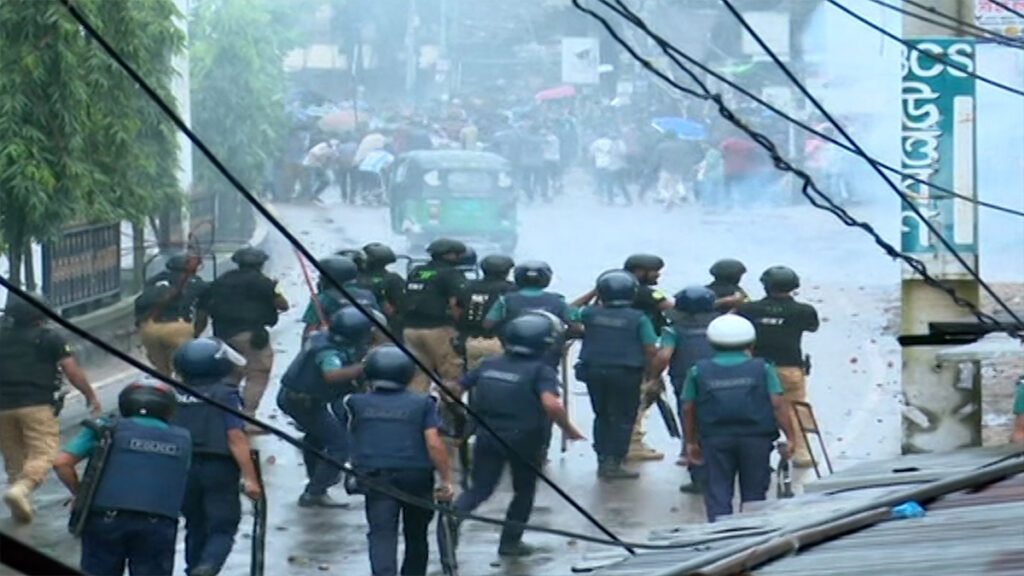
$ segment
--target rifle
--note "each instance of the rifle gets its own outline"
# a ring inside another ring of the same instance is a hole
[[[457,531],[452,513],[452,502],[438,502],[441,511],[438,517],[437,530],[438,547],[443,571],[446,576],[459,576],[456,548]]]
[[[68,527],[71,534],[76,537],[80,537],[86,523],[93,500],[102,478],[111,450],[116,422],[109,422],[102,424],[94,420],[85,420],[81,424],[96,433],[97,441],[80,482],[78,492],[70,515]]]
[[[254,504],[253,535],[252,540],[250,576],[264,576],[267,509],[266,493],[264,488],[260,497]],[[264,487],[261,466],[260,450],[250,449],[250,458],[254,466],[257,480],[260,486]]]

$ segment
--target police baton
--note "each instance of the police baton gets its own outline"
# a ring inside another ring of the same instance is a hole
[[[266,492],[264,487],[261,466],[260,450],[250,449],[250,458],[253,464],[257,481],[262,489],[259,499],[254,504],[250,576],[264,576],[267,507]]]
[[[456,542],[457,534],[451,501],[437,502],[440,509],[437,526],[437,538],[443,572],[446,576],[459,576],[458,563],[456,553]]]

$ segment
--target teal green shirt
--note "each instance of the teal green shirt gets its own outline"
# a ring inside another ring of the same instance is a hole
[[[317,294],[316,299],[326,319],[329,320],[333,313],[339,311],[339,302],[333,297],[321,291]],[[307,325],[315,325],[320,324],[320,319],[314,299],[310,299],[304,312],[302,318],[303,323]],[[357,282],[353,281],[342,285],[345,289],[358,287]]]
[[[655,346],[658,344],[658,337],[650,318],[645,315],[641,317],[639,328],[639,335],[643,345],[648,346],[648,345]],[[585,323],[585,318],[588,312],[594,306],[585,306],[577,308],[570,308],[569,319],[574,322]]]
[[[488,312],[484,320],[499,322],[505,319],[507,310],[504,296],[500,296]],[[522,288],[517,291],[528,296],[534,296],[545,293],[545,289],[535,288]]]
[[[62,450],[79,459],[83,459],[90,456],[98,440],[96,433],[92,429],[83,426],[77,435],[64,446]],[[131,420],[143,426],[164,429],[168,428],[168,424],[161,420],[156,418],[144,416],[131,416]],[[106,419],[99,419],[99,423],[106,423]]]
[[[677,344],[677,334],[673,326],[668,326],[663,329],[659,339],[659,347],[662,349],[674,349]]]
[[[1016,390],[1016,395],[1013,409],[1013,413],[1017,415],[1024,415],[1024,377],[1018,383]]]
[[[711,361],[723,366],[735,366],[751,359],[744,352],[733,351],[719,352],[712,357]],[[690,369],[684,382],[681,398],[683,402],[693,402],[696,398],[696,385],[697,367],[695,366]],[[765,370],[767,388],[770,395],[782,395],[783,391],[779,380],[772,364],[766,363]]]
[[[341,369],[345,366],[343,353],[335,349],[327,349],[319,352],[316,356],[315,361],[320,368],[322,374]]]

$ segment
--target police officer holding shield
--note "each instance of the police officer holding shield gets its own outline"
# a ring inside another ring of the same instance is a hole
[[[559,321],[541,313],[527,313],[508,323],[503,331],[504,355],[484,359],[478,368],[470,372],[459,381],[459,392],[471,391],[471,406],[498,435],[511,445],[516,457],[486,430],[480,429],[474,446],[471,488],[462,494],[455,503],[455,510],[464,513],[470,513],[491,496],[499,483],[506,462],[510,467],[514,494],[506,515],[507,521],[527,523],[533,508],[537,477],[529,463],[539,468],[544,459],[552,422],[558,425],[573,440],[583,439],[583,435],[571,422],[559,398],[559,383],[557,373],[546,363],[545,356],[550,348],[560,343],[562,327]],[[522,542],[523,529],[506,525],[502,532],[498,552],[500,556],[528,556],[534,549]]]
[[[75,467],[81,459],[92,458],[99,439],[94,428],[84,427],[57,457],[54,466],[56,474],[75,499],[76,515],[86,515],[81,533],[81,569],[88,574],[122,574],[126,565],[132,575],[170,576],[173,572],[178,521],[187,481],[192,449],[190,433],[185,429],[167,424],[177,407],[174,391],[162,384],[150,385],[133,383],[119,394],[120,419],[100,420],[96,423],[102,434],[111,434],[111,440],[105,454],[95,456],[103,459],[96,473],[93,486],[81,486]]]
[[[351,306],[338,311],[331,317],[328,331],[314,333],[282,377],[277,402],[282,411],[294,420],[298,427],[305,433],[304,442],[314,449],[322,450],[341,463],[348,458],[347,431],[340,420],[329,409],[329,404],[335,399],[355,391],[355,382],[362,374],[361,358],[352,356],[351,349],[365,346],[370,338],[372,325],[367,317]],[[317,457],[309,450],[303,450],[303,457],[309,481],[298,502],[300,507],[345,507],[329,498],[327,489],[339,481],[341,472],[338,467]]]
[[[371,350],[365,361],[364,373],[371,389],[368,393],[351,395],[346,398],[351,438],[351,462],[358,474],[387,485],[418,498],[450,501],[454,494],[445,446],[438,432],[439,418],[434,397],[407,390],[416,370],[415,364],[397,347],[384,345]],[[429,552],[428,529],[434,511],[401,501],[364,483],[360,485],[365,495],[370,560],[373,576],[426,575]],[[404,556],[400,573],[397,564],[397,552],[399,516],[403,522]],[[435,468],[442,483],[435,489]]]
[[[186,528],[185,541],[186,573],[190,576],[213,576],[219,573],[231,550],[241,517],[241,507],[237,489],[241,481],[245,495],[257,501],[262,492],[250,454],[250,446],[240,418],[198,398],[179,393],[177,411],[172,422],[191,432],[193,458],[182,508]],[[244,364],[244,358],[220,340],[200,338],[183,345],[174,356],[174,368],[184,382],[219,402],[241,409],[241,400],[230,376],[236,367]]]
[[[484,358],[501,354],[501,343],[491,330],[484,327],[484,319],[502,295],[514,290],[516,285],[508,281],[508,275],[514,266],[513,260],[505,255],[488,255],[480,261],[480,269],[483,275],[482,279],[469,281],[464,287],[457,300],[460,316],[457,326],[460,340],[464,349],[467,370],[474,370]]]

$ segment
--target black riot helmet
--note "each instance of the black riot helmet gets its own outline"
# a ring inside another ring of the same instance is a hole
[[[675,309],[688,314],[695,314],[711,312],[714,310],[714,305],[716,298],[715,293],[707,287],[698,285],[693,285],[685,288],[674,296],[674,305]]]
[[[633,254],[627,258],[622,268],[631,273],[651,271],[660,271],[664,266],[664,260],[658,256],[651,254]]]
[[[359,344],[367,342],[370,338],[373,326],[369,318],[353,306],[347,306],[336,312],[331,316],[328,329],[332,339],[352,344]]]
[[[269,259],[269,255],[264,251],[260,249],[252,247],[243,247],[235,252],[230,259],[240,268],[259,268]]]
[[[341,285],[354,281],[358,278],[359,273],[359,269],[357,265],[350,257],[334,255],[321,259],[319,262],[324,271],[329,278]],[[324,289],[331,288],[334,286],[325,278],[321,278],[321,284]]]
[[[153,417],[168,423],[175,411],[177,402],[175,394],[170,387],[162,383],[150,383],[136,382],[129,385],[121,391],[118,397],[118,403],[119,411],[122,417],[142,416]]]
[[[188,271],[189,267],[190,256],[185,253],[175,253],[168,257],[165,263],[165,269],[170,272],[184,272]]]
[[[515,266],[514,279],[516,285],[521,288],[538,288],[542,289],[549,286],[553,276],[553,273],[550,265],[542,261],[526,261]]]
[[[373,388],[398,390],[403,389],[409,384],[416,372],[416,366],[408,355],[395,346],[391,345],[382,345],[369,352],[364,362],[364,376]]]
[[[530,312],[513,319],[505,326],[502,335],[502,342],[505,352],[512,354],[526,356],[542,356],[557,342],[558,330],[551,317],[540,313]]]
[[[710,267],[709,272],[714,279],[731,284],[738,284],[740,280],[747,270],[745,266],[741,261],[730,258],[725,258],[717,261]]]
[[[440,238],[431,242],[427,248],[427,253],[435,260],[443,259],[448,255],[453,255],[457,257],[461,256],[467,249],[466,245],[460,241],[448,238]]]
[[[224,378],[232,373],[236,366],[244,366],[246,362],[242,356],[225,343],[215,338],[199,338],[186,343],[178,348],[173,357],[173,364],[176,372],[186,380],[197,380],[210,381]]]
[[[388,245],[378,242],[371,242],[363,247],[363,251],[366,257],[366,265],[368,269],[378,269],[383,268],[397,261],[397,257],[394,252]]]
[[[361,271],[365,269],[366,262],[367,260],[366,255],[361,249],[343,249],[334,253],[334,255],[348,258],[356,264],[358,270]]]
[[[596,285],[598,296],[605,307],[628,307],[633,304],[639,288],[639,283],[634,275],[624,270],[611,270],[603,273],[598,277]]]
[[[465,250],[462,254],[457,264],[461,268],[474,268],[477,264],[477,252],[471,247],[467,246]]]
[[[787,293],[797,289],[800,285],[799,277],[791,268],[784,266],[774,266],[765,270],[760,279],[763,286],[768,294],[777,293]]]
[[[13,292],[8,292],[7,299],[4,310],[4,315],[12,322],[17,325],[24,326],[35,324],[41,322],[47,318],[43,311]],[[29,294],[32,300],[44,306],[49,307],[46,297],[39,294]]]
[[[485,257],[480,261],[480,267],[481,271],[486,278],[506,279],[510,271],[515,265],[513,259],[504,255],[493,254]]]

